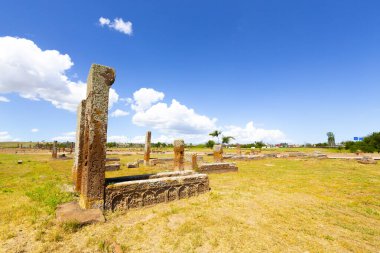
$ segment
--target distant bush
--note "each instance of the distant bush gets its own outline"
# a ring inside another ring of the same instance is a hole
[[[359,141],[353,142],[355,141],[350,141],[344,142],[344,143],[346,150],[350,150],[350,152],[356,152],[360,150],[360,151],[368,153],[379,152],[380,152],[380,132],[375,132],[370,135],[366,136],[363,140],[364,141]]]

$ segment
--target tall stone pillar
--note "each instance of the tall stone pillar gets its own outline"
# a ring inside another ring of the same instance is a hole
[[[175,140],[174,143],[174,170],[178,171],[179,169],[180,171],[184,170],[184,146],[185,148],[184,140]]]
[[[53,143],[52,154],[52,158],[56,159],[57,157],[57,141],[54,141]]]
[[[145,144],[144,153],[144,165],[148,166],[149,164],[150,166],[150,161],[151,145],[151,131],[148,131],[146,134]]]
[[[237,144],[236,149],[237,155],[241,156],[242,154],[241,149],[241,145],[239,144]]]
[[[86,100],[82,100],[77,109],[77,120],[76,139],[75,143],[74,164],[72,170],[72,175],[75,188],[76,192],[81,192],[82,173],[83,169],[83,158],[84,160],[83,152],[85,125],[85,118]],[[71,151],[72,153],[72,149],[71,147]]]
[[[83,152],[83,164],[80,199],[79,203],[82,208],[97,208],[104,209],[105,170],[108,113],[109,91],[115,79],[115,72],[112,68],[96,64],[92,64],[87,81],[87,93],[85,111],[85,126]]]
[[[218,145],[214,145],[213,150],[214,162],[222,162],[223,160],[223,146],[220,144],[216,144]]]
[[[196,171],[198,170],[197,155],[198,154],[192,154],[191,158],[192,166],[192,170]]]

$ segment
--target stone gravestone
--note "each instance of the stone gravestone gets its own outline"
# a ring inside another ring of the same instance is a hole
[[[74,159],[74,165],[72,170],[72,174],[76,192],[80,192],[81,190],[81,181],[82,177],[83,161],[84,157],[83,156],[84,132],[85,118],[85,114],[86,100],[82,100],[80,104],[78,105],[77,114],[77,123],[76,136]]]
[[[237,155],[240,156],[242,155],[241,149],[241,145],[239,144],[238,143],[236,147]]]
[[[196,171],[198,170],[198,166],[197,159],[198,159],[197,154],[192,154],[191,158],[192,166],[192,170]]]
[[[150,160],[151,144],[151,131],[148,131],[146,134],[145,144],[144,153],[144,165],[148,166],[149,164],[150,166]]]
[[[54,141],[52,151],[52,158],[57,159],[57,141]]]
[[[221,144],[216,144],[218,145],[214,145],[213,150],[214,162],[222,162],[223,160],[223,148]]]
[[[81,190],[80,200],[79,203],[81,207],[86,209],[93,208],[103,209],[104,205],[105,166],[106,160],[106,151],[107,131],[108,113],[109,91],[115,79],[115,72],[112,68],[96,64],[93,64],[88,75],[84,125],[83,160]]]
[[[184,140],[175,140],[174,143],[174,170],[184,170],[184,146],[185,148]]]

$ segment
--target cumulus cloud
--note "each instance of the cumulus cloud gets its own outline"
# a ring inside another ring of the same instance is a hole
[[[76,132],[74,131],[70,132],[68,132],[61,134],[63,135],[57,136],[52,138],[51,140],[60,142],[64,142],[68,141],[71,142],[75,142]]]
[[[86,97],[86,83],[80,81],[74,82],[65,74],[74,64],[68,54],[62,54],[56,50],[42,50],[31,40],[6,36],[7,37],[0,37],[0,68],[3,72],[0,76],[0,94],[13,93],[17,93],[24,98],[34,100],[44,100],[49,102],[57,108],[63,109],[75,112],[80,101]],[[111,106],[118,101],[118,95],[114,89],[111,89],[109,105]]]
[[[11,135],[6,131],[0,131],[0,142],[7,141],[11,141],[12,139]]]
[[[129,112],[118,109],[116,109],[116,110],[112,112],[110,116],[113,117],[120,117],[129,115]]]
[[[132,119],[133,123],[139,126],[150,127],[154,129],[158,129],[163,132],[170,132],[179,134],[183,134],[206,133],[216,128],[216,119],[211,119],[208,117],[203,115],[197,114],[194,110],[183,105],[174,99],[173,99],[170,105],[163,103],[158,103],[145,110],[137,111],[136,112]]]
[[[100,17],[99,20],[99,22],[101,26],[108,25],[112,22],[108,19],[103,17]]]
[[[211,119],[206,116],[198,114],[194,110],[183,105],[173,98],[171,104],[163,103],[164,102],[156,103],[163,100],[165,96],[165,94],[150,88],[142,88],[133,93],[133,100],[131,107],[135,112],[131,121],[136,125],[156,129],[163,133],[184,134],[188,134],[207,133],[215,128],[216,119]]]
[[[114,135],[110,136],[107,136],[107,142],[113,142],[122,143],[126,143],[130,142],[130,140],[127,136],[119,135]]]
[[[163,142],[170,143],[179,138],[183,139],[189,143],[201,143],[210,139],[209,133],[216,129],[222,129],[225,136],[233,136],[236,142],[243,143],[251,143],[257,141],[262,141],[270,143],[287,141],[284,133],[279,130],[269,130],[255,127],[253,122],[248,122],[245,127],[235,126],[216,126],[217,119],[206,116],[198,113],[193,109],[186,106],[174,99],[170,103],[160,102],[164,99],[165,94],[150,88],[142,88],[134,92],[132,101],[129,101],[134,112],[132,121],[135,125],[157,130],[158,137],[153,136],[152,141],[157,142]],[[130,139],[130,142],[143,143],[145,136],[137,136]]]
[[[240,143],[252,143],[256,141],[263,141],[267,143],[273,143],[284,142],[288,141],[285,135],[282,131],[278,130],[269,130],[255,127],[252,121],[247,123],[245,127],[233,126],[227,126],[222,129],[224,129],[223,134],[226,136],[232,136],[235,138],[235,142]]]
[[[165,94],[162,92],[157,91],[151,88],[142,88],[133,93],[133,99],[127,99],[127,103],[131,103],[131,108],[136,111],[143,111],[150,108],[154,103],[164,100]]]
[[[133,31],[132,27],[132,23],[129,21],[125,21],[121,18],[115,18],[112,22],[110,19],[102,17],[99,18],[99,23],[102,27],[105,26],[120,32],[128,35],[132,35]]]
[[[7,98],[3,96],[0,96],[0,102],[9,102],[11,101]]]
[[[39,129],[35,128],[34,128],[30,130],[32,131],[30,132],[35,133],[39,131]]]

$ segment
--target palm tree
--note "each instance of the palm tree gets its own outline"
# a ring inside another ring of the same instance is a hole
[[[230,136],[223,136],[222,139],[222,144],[229,144],[232,139],[236,139],[234,137]]]
[[[216,131],[211,132],[209,135],[218,139],[218,145],[220,142],[219,137],[222,133],[222,131],[214,130]]]

